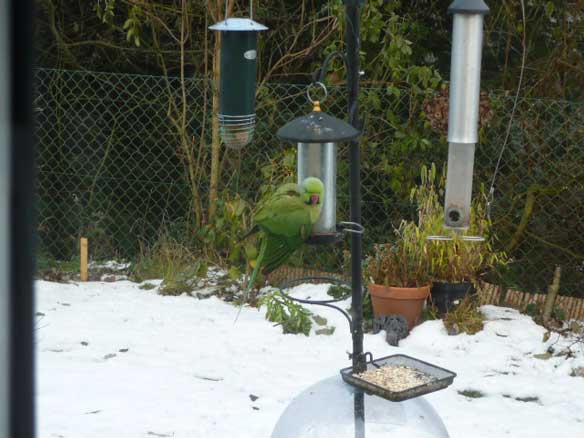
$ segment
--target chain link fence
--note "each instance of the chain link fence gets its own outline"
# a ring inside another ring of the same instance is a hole
[[[203,80],[187,80],[185,90],[189,112],[185,122],[197,163],[187,166],[180,135],[172,121],[173,105],[181,98],[181,84],[177,78],[41,69],[36,71],[36,120],[38,183],[38,248],[43,257],[67,260],[77,255],[80,235],[90,238],[92,259],[133,258],[155,241],[163,228],[176,223],[190,223],[196,206],[206,216],[211,168],[211,84]],[[550,282],[556,264],[563,267],[562,292],[584,297],[584,103],[521,98],[518,105],[496,179],[492,215],[498,245],[509,250],[512,261],[503,276],[508,285],[532,292],[542,292]],[[400,219],[415,219],[415,209],[409,200],[409,191],[416,182],[422,164],[444,166],[447,155],[444,120],[448,109],[434,105],[430,115],[427,96],[414,89],[364,88],[359,98],[366,129],[362,144],[363,224],[366,228],[365,249],[375,242],[388,241]],[[303,85],[271,84],[259,89],[257,103],[257,125],[253,143],[239,152],[221,148],[219,190],[220,199],[238,197],[255,204],[266,181],[274,184],[293,177],[295,165],[295,146],[278,141],[275,131],[287,122],[310,111]],[[513,98],[494,92],[488,99],[488,123],[482,130],[475,160],[475,194],[482,185],[490,186],[513,106]],[[291,263],[341,273],[348,241],[331,248],[311,247]],[[348,149],[340,146],[338,166],[338,220],[348,220]],[[343,87],[332,87],[322,109],[343,119],[346,112],[346,95]]]

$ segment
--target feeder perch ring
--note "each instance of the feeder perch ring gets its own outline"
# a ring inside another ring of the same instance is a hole
[[[440,235],[430,235],[426,237],[427,240],[438,241],[452,241],[455,239],[454,238],[450,236]],[[476,242],[483,242],[486,240],[485,237],[481,236],[460,236],[457,238],[463,241]]]
[[[365,230],[364,226],[360,224],[355,222],[351,222],[343,221],[344,222],[339,222],[338,226],[339,228],[342,232],[360,234],[364,234]]]
[[[344,310],[332,304],[348,299],[350,295],[338,299],[322,300],[312,300],[296,298],[287,294],[282,290],[292,287],[292,285],[313,281],[319,281],[325,283],[331,283],[341,285],[351,289],[352,285],[345,281],[335,277],[317,276],[305,276],[283,281],[279,286],[280,292],[283,296],[293,301],[303,304],[318,305],[334,309],[342,313],[348,321],[350,330],[352,333],[353,325],[351,316]]]
[[[317,81],[307,87],[306,94],[307,94],[307,98],[311,104],[315,105],[315,102],[323,102],[327,99],[328,95],[328,91],[324,83]],[[321,99],[317,99],[317,100],[313,99],[310,93],[311,87],[313,86],[319,86],[324,91],[324,95]]]

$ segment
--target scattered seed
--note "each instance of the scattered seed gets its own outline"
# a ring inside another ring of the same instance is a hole
[[[362,373],[356,374],[356,376],[368,382],[382,387],[393,392],[398,392],[422,385],[434,380],[432,376],[410,367],[399,365],[390,365],[368,370]]]

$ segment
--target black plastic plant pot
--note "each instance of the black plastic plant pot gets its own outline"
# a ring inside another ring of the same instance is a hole
[[[434,282],[430,291],[432,303],[441,315],[456,308],[467,295],[476,296],[477,290],[471,282],[458,283]]]

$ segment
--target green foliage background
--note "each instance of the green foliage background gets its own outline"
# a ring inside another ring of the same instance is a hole
[[[77,238],[82,234],[92,239],[93,258],[136,257],[142,247],[154,245],[161,233],[169,233],[205,258],[246,270],[245,259],[236,240],[249,224],[250,208],[272,185],[295,179],[295,149],[276,140],[275,131],[290,119],[309,111],[304,88],[326,53],[344,48],[342,1],[256,1],[255,18],[272,29],[261,36],[257,101],[258,122],[254,142],[240,153],[222,149],[219,212],[212,220],[205,216],[199,226],[193,226],[193,208],[178,139],[167,117],[169,93],[179,93],[180,50],[171,35],[178,32],[181,20],[180,1],[107,0],[80,2],[69,0],[39,0],[37,8],[36,40],[38,57],[36,113],[39,144],[39,238],[41,251],[49,258],[69,259],[77,253]],[[510,250],[513,261],[500,282],[534,291],[546,290],[555,264],[564,265],[563,293],[584,294],[582,224],[584,201],[582,84],[584,80],[584,2],[532,0],[527,6],[524,25],[519,1],[489,2],[492,10],[486,21],[482,88],[490,94],[488,106],[493,115],[482,129],[476,160],[476,185],[490,183],[510,115],[525,38],[527,58],[525,81],[496,187],[493,218],[498,247]],[[443,118],[428,113],[427,103],[435,103],[445,88],[450,59],[450,19],[446,12],[449,1],[396,1],[368,0],[362,14],[362,88],[360,106],[367,125],[362,144],[363,205],[366,245],[391,240],[394,226],[402,219],[415,219],[415,207],[409,201],[410,190],[418,181],[421,164],[444,164],[447,151]],[[206,30],[212,22],[205,2],[189,1],[187,18],[191,35],[186,52],[185,68],[188,79],[188,128],[194,137],[209,138],[210,100],[213,33]],[[343,269],[343,254],[346,244],[330,252],[310,247],[291,262],[336,271]],[[345,116],[344,71],[335,64],[326,75],[331,94],[322,108],[339,117]],[[339,153],[338,220],[348,219],[348,181],[347,150],[342,146]],[[196,154],[203,164],[199,188],[202,195],[208,192],[210,150],[202,146]],[[245,15],[248,2],[236,1],[235,15]]]

